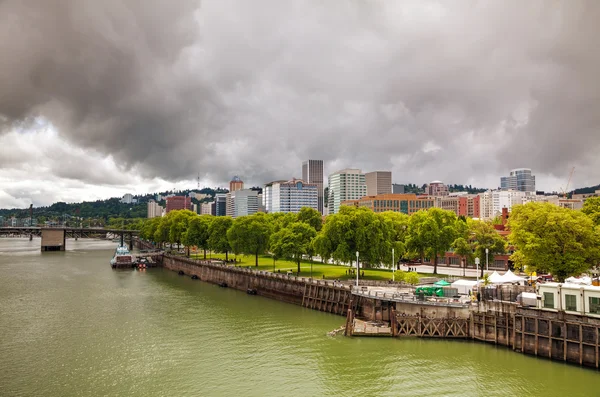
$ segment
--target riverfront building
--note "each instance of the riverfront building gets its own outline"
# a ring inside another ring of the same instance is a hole
[[[191,211],[192,209],[191,197],[187,196],[174,196],[166,198],[166,214],[173,210],[181,210],[185,209]]]
[[[382,212],[391,211],[404,213],[410,215],[420,210],[427,209],[434,207],[434,198],[425,196],[418,196],[414,194],[381,194],[383,195],[370,196],[366,196],[356,200],[343,201],[342,205],[353,205],[357,207],[366,207],[375,212]]]
[[[317,209],[322,215],[324,212],[324,171],[323,160],[307,160],[302,163],[302,181],[308,184],[316,184],[317,188]]]
[[[464,194],[451,194],[448,196],[437,196],[434,198],[435,202],[435,207],[454,212],[458,216],[462,216],[474,218],[479,218],[481,213],[480,208],[480,197],[477,195],[462,193]]]
[[[501,190],[514,190],[524,192],[535,192],[535,177],[532,173],[531,169],[527,168],[520,168],[511,170],[508,177],[501,177]]]
[[[366,183],[365,176],[360,169],[344,169],[329,175],[328,182],[329,189],[328,206],[328,214],[334,214],[339,212],[339,208],[342,202],[350,200],[357,200],[365,196],[366,196]]]
[[[317,184],[309,184],[302,180],[293,179],[289,181],[274,181],[264,186],[263,193],[263,202],[266,212],[298,213],[302,207],[307,207],[312,208],[318,211],[318,190],[319,188]]]
[[[391,171],[373,171],[365,174],[366,190],[366,196],[375,196],[381,194],[392,194],[392,175]]]

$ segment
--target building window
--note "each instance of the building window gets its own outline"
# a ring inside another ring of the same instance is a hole
[[[544,292],[543,295],[544,300],[543,305],[544,308],[549,308],[553,309],[555,308],[554,301],[554,294],[550,292]]]
[[[565,294],[565,310],[568,311],[577,311],[577,295]]]
[[[589,312],[593,314],[600,314],[600,298],[598,297],[589,297]]]

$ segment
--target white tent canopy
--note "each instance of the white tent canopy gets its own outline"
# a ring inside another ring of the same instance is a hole
[[[457,289],[459,294],[463,294],[466,295],[470,292],[468,291],[473,291],[474,287],[477,285],[477,281],[471,280],[466,280],[460,279],[462,280],[457,280],[452,283],[451,287]]]
[[[584,276],[579,278],[571,277],[567,278],[565,281],[566,283],[584,285],[591,285],[592,283],[592,281],[590,277]]]
[[[491,283],[494,284],[501,284],[505,282],[504,278],[496,271],[495,271],[491,274],[490,274],[488,278]]]
[[[510,283],[519,282],[525,281],[526,280],[522,277],[516,275],[511,271],[509,270],[502,276],[505,281],[506,282]]]

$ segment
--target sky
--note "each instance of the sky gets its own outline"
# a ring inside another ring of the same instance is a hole
[[[342,168],[359,168],[364,171],[391,170],[394,182],[423,184],[433,180],[493,188],[513,168],[532,168],[539,190],[558,191],[565,188],[572,168],[576,168],[569,188],[600,184],[600,51],[596,48],[600,30],[600,1],[567,0],[441,1],[331,0],[205,0],[46,0],[42,2],[0,0],[0,208],[48,205],[57,201],[75,202],[198,186],[225,186],[237,174],[251,187],[274,180],[300,177],[302,160],[323,159],[326,175]]]

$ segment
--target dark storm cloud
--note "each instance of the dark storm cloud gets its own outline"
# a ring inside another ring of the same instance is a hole
[[[425,182],[434,178],[457,183],[495,180],[510,168],[526,166],[541,174],[567,175],[569,165],[578,164],[580,183],[596,183],[600,138],[599,53],[596,49],[600,3],[593,1],[401,1],[191,1],[115,1],[49,0],[42,2],[7,0],[0,2],[0,112],[6,126],[41,115],[52,122],[61,134],[76,144],[113,155],[118,162],[148,175],[176,179],[200,177],[222,183],[236,173],[253,184],[300,175],[300,160],[321,157],[332,168],[392,169],[398,182]]]

